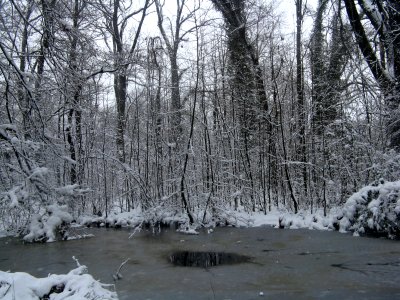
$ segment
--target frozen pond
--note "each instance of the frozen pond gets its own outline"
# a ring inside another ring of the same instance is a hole
[[[51,273],[65,273],[77,266],[71,257],[76,256],[81,263],[86,265],[93,277],[107,283],[113,282],[112,276],[124,260],[131,258],[121,271],[123,278],[115,283],[119,299],[298,299],[400,299],[400,242],[373,238],[358,238],[335,232],[325,232],[306,230],[282,230],[265,227],[257,228],[217,228],[210,235],[205,231],[196,236],[180,234],[171,229],[155,235],[150,231],[141,231],[129,239],[130,231],[126,230],[100,229],[85,229],[85,232],[95,234],[94,238],[82,240],[44,244],[25,245],[13,238],[0,238],[0,270],[21,271],[28,272],[37,277],[44,277]],[[221,265],[209,268],[176,266],[169,261],[170,254],[181,251],[203,251],[226,252],[251,257],[250,261],[229,265]]]

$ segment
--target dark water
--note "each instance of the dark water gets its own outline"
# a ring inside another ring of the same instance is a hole
[[[205,251],[179,251],[172,253],[169,257],[171,263],[177,266],[193,267],[197,267],[208,268],[223,265],[230,265],[248,262],[250,262],[251,258],[247,256],[241,255],[234,253],[225,252]]]
[[[217,229],[211,234],[203,232],[196,236],[183,235],[170,230],[155,235],[150,231],[143,231],[128,239],[130,234],[129,230],[96,229],[86,230],[87,233],[93,233],[96,237],[90,239],[46,244],[24,245],[14,238],[0,238],[0,269],[4,271],[26,271],[37,277],[43,277],[51,273],[65,273],[76,266],[71,257],[74,256],[89,268],[89,273],[106,283],[113,283],[113,276],[122,262],[130,258],[121,271],[123,278],[115,283],[120,299],[316,299],[400,299],[400,242],[373,238],[358,238],[335,232],[324,232],[305,230],[282,230],[265,227],[247,229],[221,228]],[[250,261],[232,265],[221,265],[208,268],[175,266],[170,261],[170,255],[177,251],[216,252],[227,252],[250,257]]]

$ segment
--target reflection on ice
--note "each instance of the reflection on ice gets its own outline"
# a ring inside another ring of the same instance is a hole
[[[242,263],[249,262],[250,258],[246,256],[233,253],[217,252],[210,252],[188,251],[179,251],[170,255],[169,259],[173,264],[178,266],[193,267],[201,267],[206,268],[221,265],[226,265]]]

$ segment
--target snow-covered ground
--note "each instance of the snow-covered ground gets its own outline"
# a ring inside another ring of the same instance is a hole
[[[87,268],[83,265],[79,265],[76,269],[71,270],[69,273],[61,275],[52,274],[45,278],[36,278],[27,273],[21,272],[12,273],[0,271],[0,299],[7,300],[37,300],[41,299],[62,300],[111,300],[118,299],[117,293],[111,289],[114,289],[113,285],[109,285],[103,284],[95,280],[91,275],[87,274]]]

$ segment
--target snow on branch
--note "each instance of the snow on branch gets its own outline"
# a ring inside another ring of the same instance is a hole
[[[348,199],[343,208],[343,215],[339,217],[340,221],[339,224],[341,232],[352,231],[355,235],[364,234],[368,234],[382,236],[386,236],[393,239],[400,237],[400,181],[390,182],[385,182],[381,179],[379,183],[367,186],[355,193]]]

